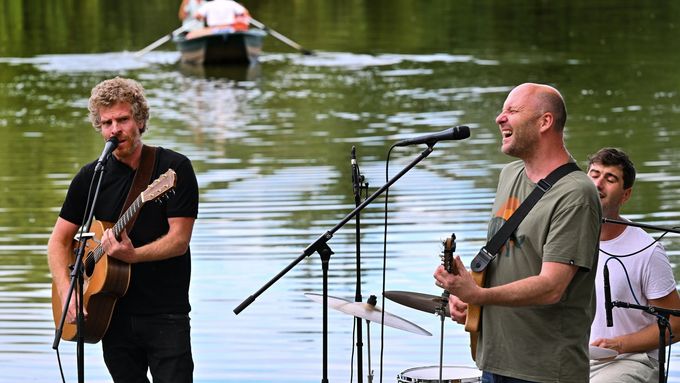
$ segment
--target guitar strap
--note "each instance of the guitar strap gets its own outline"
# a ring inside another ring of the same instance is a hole
[[[137,170],[136,170],[132,185],[129,191],[124,205],[120,215],[122,216],[128,209],[135,200],[146,188],[152,181],[151,179],[156,159],[157,148],[151,146],[143,145],[140,163]],[[139,211],[131,218],[126,226],[127,232],[131,231],[139,212]]]
[[[480,250],[471,263],[471,270],[475,272],[480,272],[484,270],[493,259],[497,256],[498,252],[510,236],[516,229],[532,208],[555,183],[564,176],[574,171],[581,170],[575,162],[569,162],[553,170],[546,178],[539,180],[535,188],[493,237]]]

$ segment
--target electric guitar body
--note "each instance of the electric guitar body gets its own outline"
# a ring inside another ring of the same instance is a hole
[[[474,361],[476,358],[476,354],[478,335],[479,323],[481,316],[481,307],[468,304],[466,321],[465,326],[465,330],[470,333],[470,340],[471,356]],[[457,274],[459,273],[454,260],[453,255],[456,247],[455,240],[456,238],[454,233],[444,241],[444,249],[442,257],[442,262],[446,270],[450,273]],[[472,276],[478,286],[483,286],[484,280],[484,273],[471,272]]]
[[[470,345],[473,360],[476,360],[476,351],[479,333],[479,329],[481,318],[481,306],[468,304],[466,321],[465,326],[465,330],[470,333]],[[485,276],[485,271],[479,272],[470,271],[475,283],[479,286],[484,286]]]

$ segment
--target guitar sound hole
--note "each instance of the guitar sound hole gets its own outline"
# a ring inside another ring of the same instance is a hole
[[[96,263],[95,262],[93,255],[92,252],[88,253],[85,259],[84,266],[84,270],[85,274],[88,278],[91,277],[94,271]]]

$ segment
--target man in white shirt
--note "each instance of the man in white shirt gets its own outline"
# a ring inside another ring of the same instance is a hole
[[[606,327],[603,269],[606,263],[609,274],[612,301],[621,301],[646,306],[680,309],[680,298],[678,294],[672,268],[662,245],[640,228],[614,223],[606,223],[601,226],[599,258],[595,284],[597,300],[597,311],[591,327],[590,345],[615,350],[619,354],[614,360],[592,361],[590,381],[595,383],[614,382],[658,382],[659,365],[658,358],[659,330],[656,317],[640,310],[627,308],[613,308],[612,313],[613,327]],[[623,151],[612,148],[604,148],[589,157],[588,174],[599,192],[604,218],[623,220],[619,213],[622,206],[631,196],[636,173],[633,164]],[[670,322],[674,334],[680,334],[680,318],[671,315]],[[666,333],[666,345],[670,341]],[[671,342],[679,340],[677,335]]]
[[[243,23],[247,24],[249,22],[249,14],[246,8],[234,1],[230,0],[214,0],[204,2],[196,11],[196,17],[200,20],[205,20],[207,27],[224,26],[232,26],[236,23]],[[248,21],[242,20],[244,17],[248,19]]]

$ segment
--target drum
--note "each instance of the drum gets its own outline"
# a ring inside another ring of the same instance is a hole
[[[481,378],[482,372],[475,367],[455,366],[442,366],[442,383],[464,383],[481,382]],[[439,382],[439,366],[427,366],[408,369],[398,375],[398,383],[416,383]]]

